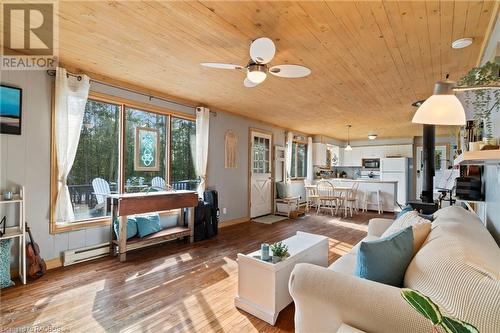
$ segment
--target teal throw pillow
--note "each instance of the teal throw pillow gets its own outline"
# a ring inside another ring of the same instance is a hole
[[[138,231],[136,220],[137,219],[133,216],[127,216],[127,239],[129,239],[137,235]],[[115,219],[113,227],[117,238],[119,238],[119,226],[118,219]]]
[[[396,215],[396,219],[400,217],[406,213],[409,212],[413,211],[413,209],[411,205],[407,205]]]
[[[0,289],[8,287],[14,285],[14,283],[11,279],[10,270],[10,262],[11,248],[13,240],[12,237],[8,239],[4,239],[0,240]]]
[[[359,247],[355,275],[359,277],[393,286],[400,287],[403,285],[404,275],[413,255],[413,232],[411,226],[389,236],[373,241],[365,241],[361,242]]]
[[[159,214],[155,214],[141,215],[137,215],[135,216],[139,235],[141,238],[153,233],[157,232],[161,230],[161,226]]]

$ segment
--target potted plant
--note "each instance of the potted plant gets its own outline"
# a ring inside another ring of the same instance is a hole
[[[472,325],[456,318],[443,315],[440,310],[437,304],[434,303],[430,298],[415,290],[407,288],[403,288],[401,291],[402,296],[412,307],[426,318],[431,321],[434,326],[434,331],[439,332],[438,327],[442,327],[446,333],[479,333],[478,329]]]
[[[272,262],[275,263],[279,262],[283,260],[290,255],[288,251],[288,246],[282,242],[280,241],[270,246],[270,248],[272,252]]]
[[[482,123],[484,126],[483,138],[487,141],[492,140],[492,121],[491,119],[493,112],[498,112],[500,108],[500,63],[492,62],[487,62],[482,66],[473,68],[464,76],[458,82],[458,89],[464,93],[464,100],[466,107],[474,109],[473,119],[475,128],[480,130]]]

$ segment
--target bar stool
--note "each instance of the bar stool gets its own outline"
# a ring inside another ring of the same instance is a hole
[[[366,191],[364,196],[364,200],[363,211],[366,212],[368,204],[376,204],[377,208],[378,214],[384,213],[383,208],[383,203],[381,194],[380,190],[372,190],[370,191]],[[369,201],[374,193],[375,195],[376,193],[376,202]]]

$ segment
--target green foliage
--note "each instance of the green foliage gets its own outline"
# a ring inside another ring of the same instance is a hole
[[[482,87],[487,86],[485,88],[465,91],[465,103],[467,107],[473,106],[474,111],[474,115],[473,115],[475,127],[480,128],[482,122],[484,124],[485,132],[483,136],[489,139],[492,137],[492,124],[491,117],[493,112],[498,112],[500,109],[500,89],[493,89],[488,87],[500,86],[500,63],[488,62],[480,67],[475,67],[459,80],[458,85],[464,87]]]
[[[433,302],[430,298],[415,290],[407,288],[402,288],[401,293],[402,297],[416,310],[426,318],[432,322],[434,326],[440,325],[447,333],[479,333],[478,329],[472,325],[458,319],[442,315],[438,305]]]
[[[273,255],[281,258],[285,258],[289,256],[288,247],[287,245],[280,241],[270,246],[271,252],[272,250]]]
[[[402,297],[416,310],[426,318],[430,320],[434,325],[439,325],[442,321],[442,316],[440,312],[439,308],[431,299],[424,295],[418,292],[411,289],[403,288],[401,292]]]
[[[444,316],[441,325],[445,330],[448,333],[479,333],[478,329],[472,325],[457,319],[450,317],[448,317]]]

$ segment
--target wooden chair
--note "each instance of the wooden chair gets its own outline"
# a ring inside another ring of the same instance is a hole
[[[160,189],[167,189],[166,183],[165,180],[161,177],[157,177],[159,176],[155,177],[151,180],[151,185],[153,188]]]
[[[318,214],[321,210],[330,210],[332,217],[334,214],[334,210],[336,213],[337,207],[337,201],[338,197],[335,195],[335,191],[334,186],[329,182],[324,180],[320,180],[317,185],[317,191],[319,196],[318,201],[318,206],[317,210]]]
[[[354,182],[351,190],[347,192],[346,193],[344,205],[345,210],[344,214],[347,218],[347,212],[349,211],[351,219],[353,216],[353,209],[356,214],[358,213],[358,192],[359,184],[358,182]]]
[[[304,181],[305,186],[306,200],[306,211],[309,211],[310,207],[318,207],[319,202],[318,204],[319,198],[318,189],[317,185],[314,185],[310,183],[306,178]]]
[[[94,191],[93,195],[94,194],[96,198],[97,204],[94,209],[100,209],[105,208],[106,203],[106,199],[111,193],[110,187],[109,183],[105,180],[101,178],[94,178],[92,181],[92,186]]]

